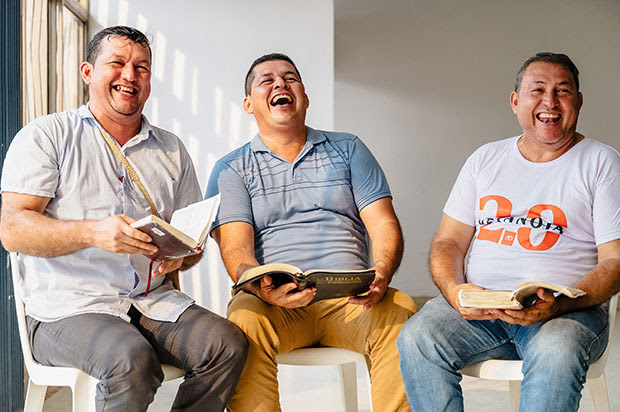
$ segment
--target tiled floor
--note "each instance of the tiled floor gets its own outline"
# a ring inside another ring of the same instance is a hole
[[[338,381],[337,368],[329,366],[303,367],[281,366],[279,376],[282,408],[284,412],[338,412],[342,411]],[[509,410],[508,384],[504,382],[486,381],[465,377],[462,383],[465,399],[465,410],[473,412],[493,412]],[[606,369],[607,383],[613,411],[620,411],[620,324],[616,323],[612,348]],[[163,384],[156,396],[155,402],[149,407],[149,412],[160,412],[169,411],[178,385],[178,380]],[[70,391],[63,389],[45,402],[44,412],[71,412]],[[359,412],[370,412],[367,383],[359,378],[358,386]],[[593,412],[592,402],[588,392],[584,390],[579,412]]]

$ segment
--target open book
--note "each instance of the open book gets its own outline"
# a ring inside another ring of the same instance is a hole
[[[558,294],[563,294],[571,298],[576,298],[585,295],[585,292],[576,288],[559,286],[542,282],[532,281],[520,283],[514,291],[506,290],[479,290],[461,289],[459,292],[459,299],[461,307],[466,308],[493,309],[522,309],[534,305],[538,299],[536,293],[538,288],[543,288]]]
[[[147,216],[135,222],[131,226],[148,234],[152,239],[152,243],[159,248],[158,252],[147,257],[159,261],[168,260],[193,255],[202,252],[207,237],[212,223],[219,207],[220,196],[219,194],[208,199],[191,204],[186,207],[173,212],[170,223],[154,215]]]
[[[326,299],[358,295],[368,291],[370,285],[374,279],[375,273],[374,268],[361,270],[312,270],[304,272],[296,266],[283,263],[271,263],[252,268],[245,271],[233,287],[233,294],[237,292],[242,286],[250,282],[257,281],[268,274],[272,279],[274,286],[278,287],[289,282],[296,282],[298,286],[293,292],[297,292],[306,288],[315,286],[317,290],[316,295],[310,303]]]

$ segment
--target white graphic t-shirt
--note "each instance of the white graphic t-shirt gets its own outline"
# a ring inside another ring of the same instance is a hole
[[[585,138],[560,157],[549,162],[537,163],[526,160],[517,147],[519,136],[483,145],[470,156],[461,170],[443,212],[459,221],[476,228],[466,272],[467,281],[489,289],[512,289],[521,282],[534,280],[570,286],[586,274],[597,262],[597,246],[620,238],[620,156],[616,150],[592,139]]]

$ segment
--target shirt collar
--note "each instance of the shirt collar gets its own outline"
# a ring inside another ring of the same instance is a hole
[[[325,141],[326,139],[324,134],[310,127],[306,126],[306,146],[316,145]],[[251,149],[255,152],[270,152],[270,150],[264,143],[260,137],[258,132],[251,141],[250,145]]]
[[[131,146],[149,138],[151,136],[152,136],[159,140],[156,133],[154,133],[153,127],[145,116],[141,114],[141,130],[124,146]],[[100,123],[96,120],[94,116],[88,107],[88,102],[79,108],[78,112],[81,118],[86,119],[90,119],[97,127],[101,127]]]

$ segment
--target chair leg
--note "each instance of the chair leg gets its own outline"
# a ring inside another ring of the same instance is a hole
[[[611,409],[610,404],[606,382],[605,373],[596,378],[590,378],[586,380],[586,385],[591,395],[593,401],[594,407],[594,412],[610,412]]]
[[[365,356],[365,361],[366,361],[363,368],[365,379],[367,383],[368,389],[367,393],[370,407],[370,411],[372,412],[372,397],[371,376],[370,378],[371,362],[369,356]]]
[[[511,412],[518,412],[519,406],[519,402],[521,390],[521,381],[509,381],[510,403],[510,408]]]
[[[73,412],[95,412],[96,408],[95,405],[96,387],[98,380],[84,373],[82,373],[77,377],[72,389]]]
[[[47,386],[43,386],[35,384],[30,380],[29,380],[25,399],[24,412],[40,412],[43,410],[43,406],[47,389]]]
[[[356,363],[352,362],[339,365],[339,369],[341,392],[345,412],[358,412],[357,391]]]

